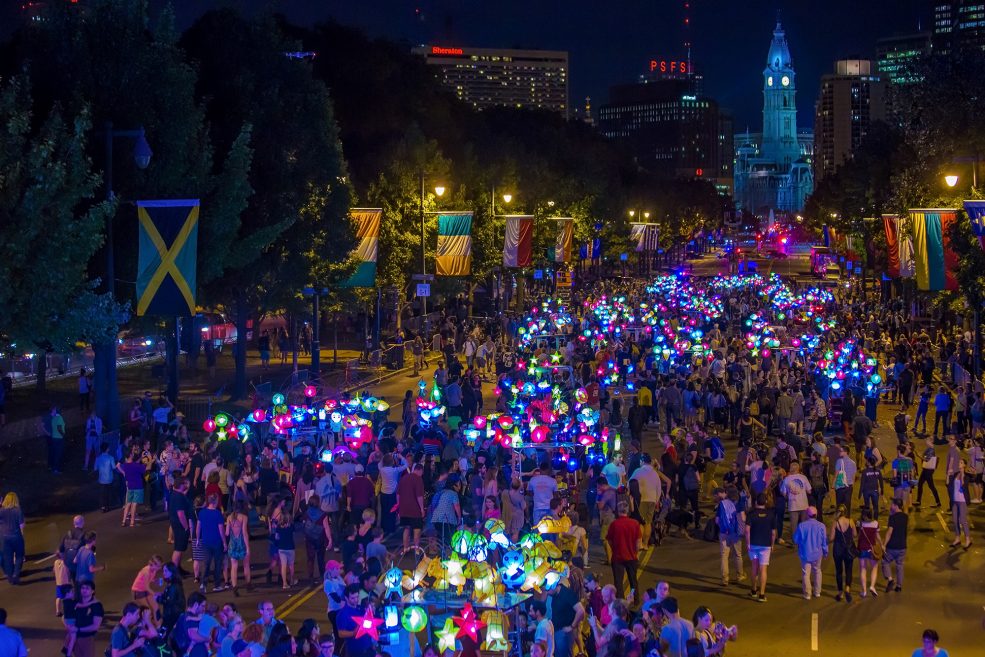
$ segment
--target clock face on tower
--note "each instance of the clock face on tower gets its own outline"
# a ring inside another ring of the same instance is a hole
[[[787,76],[783,76],[781,79],[781,84],[785,87],[789,86],[790,82],[790,78]]]
[[[773,85],[773,78],[774,77],[770,76],[767,78],[767,82],[768,86],[772,87]]]

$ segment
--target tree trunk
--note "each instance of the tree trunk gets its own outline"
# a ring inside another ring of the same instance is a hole
[[[244,399],[247,395],[247,327],[249,313],[245,296],[239,294],[236,299],[235,308],[235,321],[237,329],[237,338],[234,350],[235,376],[232,397],[233,401]],[[259,327],[258,322],[254,327],[256,331]]]
[[[46,377],[48,361],[48,354],[42,349],[40,354],[38,354],[36,380],[36,393],[43,396],[46,392]]]

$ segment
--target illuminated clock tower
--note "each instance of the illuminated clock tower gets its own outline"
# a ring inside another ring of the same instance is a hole
[[[776,163],[781,172],[786,172],[800,156],[797,136],[795,92],[795,74],[785,33],[780,23],[777,22],[768,54],[767,65],[763,72],[763,92],[764,96],[763,117],[762,157]]]

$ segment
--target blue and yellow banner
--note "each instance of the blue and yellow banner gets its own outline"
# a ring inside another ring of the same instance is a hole
[[[359,262],[356,270],[347,282],[340,286],[345,288],[366,287],[375,287],[376,279],[379,237],[382,215],[382,209],[373,208],[367,209],[357,208],[350,210],[350,220],[357,223],[357,236],[359,243],[355,252]]]
[[[154,200],[137,202],[138,222],[138,265],[136,286],[137,300],[136,314],[140,316],[149,315],[173,317],[194,315],[196,309],[197,241],[200,200]]]
[[[955,273],[957,262],[957,256],[951,248],[949,236],[950,227],[956,220],[956,209],[910,209],[909,214],[912,228],[915,272],[918,289],[930,291],[949,290],[958,290],[958,285]]]
[[[471,274],[471,229],[473,217],[473,212],[459,212],[455,213],[442,213],[438,215],[438,238],[436,254],[436,274],[440,276],[467,276]]]

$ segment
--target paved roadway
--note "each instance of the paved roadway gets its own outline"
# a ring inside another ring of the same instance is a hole
[[[922,630],[935,627],[952,655],[981,654],[985,538],[985,505],[972,506],[973,546],[968,552],[951,550],[949,517],[929,507],[912,515],[904,591],[863,600],[857,597],[852,604],[834,602],[833,563],[824,561],[824,597],[809,602],[801,598],[799,563],[794,549],[777,547],[770,569],[769,600],[765,605],[747,599],[745,585],[719,586],[718,545],[674,536],[642,557],[641,586],[650,587],[659,579],[667,579],[687,616],[700,604],[709,605],[719,619],[740,625],[739,641],[729,647],[729,654],[763,657],[818,654],[839,657],[862,655],[907,655],[918,645]],[[23,586],[16,589],[0,581],[0,605],[9,610],[8,624],[21,630],[34,655],[57,656],[61,638],[60,624],[54,616],[50,553],[70,523],[71,508],[62,513],[27,520],[27,561]],[[98,558],[110,568],[96,576],[97,595],[107,608],[107,626],[115,623],[133,577],[151,553],[170,555],[163,514],[147,519],[135,530],[120,528],[118,513],[87,513],[87,526],[98,532]],[[235,600],[230,591],[209,597],[220,602],[235,601],[248,621],[256,618],[256,603],[267,598],[275,601],[280,616],[296,629],[304,618],[324,619],[324,597],[318,588],[300,587],[289,594],[263,584]],[[416,377],[402,373],[372,389],[374,393],[395,401],[416,383]],[[881,428],[876,430],[883,454],[894,454],[895,437],[890,430],[892,409],[880,408]],[[605,581],[612,580],[598,542],[593,540],[589,568]],[[254,545],[254,578],[262,583],[267,540],[259,538]],[[644,435],[645,448],[655,455],[660,452],[654,431]],[[696,273],[713,270],[721,261],[706,259],[696,262]],[[97,647],[100,653],[108,640],[108,629]],[[298,554],[299,574],[307,562]],[[858,581],[857,563],[853,577]]]

